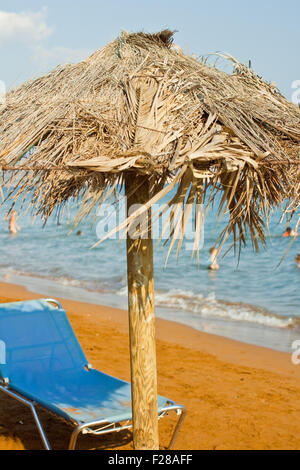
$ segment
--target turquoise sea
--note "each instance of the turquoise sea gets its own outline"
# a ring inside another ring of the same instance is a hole
[[[223,226],[216,223],[215,211],[210,211],[205,221],[204,232],[204,245],[200,252],[200,266],[195,257],[192,261],[187,239],[184,243],[178,260],[175,249],[164,269],[167,248],[160,246],[155,250],[155,279],[157,316],[186,324],[200,330],[246,342],[289,352],[294,340],[300,339],[300,270],[293,259],[300,251],[300,236],[295,240],[283,262],[279,264],[290,240],[282,237],[285,225],[280,223],[280,213],[274,213],[270,222],[270,230],[266,248],[255,254],[250,242],[242,251],[240,259],[231,252],[224,257],[219,256],[220,271],[214,272],[208,270],[209,249],[213,246]],[[59,226],[52,217],[44,228],[40,219],[34,221],[30,215],[19,214],[18,221],[22,231],[13,238],[8,232],[8,223],[4,219],[6,212],[2,207],[0,214],[0,280],[25,285],[31,290],[46,296],[56,296],[119,307],[127,309],[126,262],[125,241],[109,239],[95,248],[90,248],[98,239],[97,224],[83,223],[71,233],[73,210]],[[79,229],[82,233],[77,235]]]

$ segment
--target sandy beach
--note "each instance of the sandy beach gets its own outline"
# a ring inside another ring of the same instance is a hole
[[[293,365],[289,354],[249,345],[200,332],[176,323],[157,319],[158,392],[187,407],[187,417],[174,448],[179,450],[222,449],[300,449],[300,366]],[[65,309],[88,359],[94,367],[125,380],[130,380],[129,362],[127,312],[112,308],[60,299]],[[10,398],[0,395],[0,450],[23,449],[30,450],[43,448],[30,413]],[[118,441],[108,438],[82,437],[79,442],[79,449],[132,449],[131,433],[119,434]],[[70,430],[69,426],[43,411],[42,418],[54,449],[66,449]],[[45,295],[29,292],[24,287],[3,283],[0,286],[0,302],[6,302],[46,297]],[[166,448],[174,419],[170,416],[160,421],[160,444],[162,449]]]

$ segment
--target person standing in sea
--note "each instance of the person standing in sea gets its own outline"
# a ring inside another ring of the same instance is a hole
[[[20,231],[21,230],[18,224],[17,223],[17,219],[16,212],[17,211],[13,210],[9,219],[9,231],[11,235],[16,235],[18,231]]]
[[[218,250],[216,247],[212,247],[210,250],[210,264],[209,269],[215,271],[215,270],[219,270],[219,266],[217,262]]]

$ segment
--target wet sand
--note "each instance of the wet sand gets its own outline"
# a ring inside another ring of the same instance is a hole
[[[289,354],[246,344],[194,330],[183,325],[157,318],[157,344],[158,392],[187,407],[187,416],[174,448],[186,450],[211,449],[300,449],[300,366],[293,365]],[[130,379],[127,312],[113,308],[67,300],[59,299],[66,310],[72,325],[90,363],[104,372],[126,380]],[[0,393],[0,450],[23,449],[42,449],[41,442],[29,411],[11,399]],[[112,438],[83,436],[79,441],[79,449],[132,449],[131,432],[126,432]],[[66,449],[71,428],[63,422],[43,411],[41,415],[53,449]],[[0,302],[6,302],[46,297],[27,290],[23,287],[0,282]],[[162,449],[166,448],[175,419],[171,416],[160,420],[160,443]]]

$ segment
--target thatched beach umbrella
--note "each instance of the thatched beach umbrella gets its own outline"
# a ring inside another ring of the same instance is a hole
[[[43,77],[27,83],[8,94],[6,105],[0,109],[0,164],[10,187],[12,201],[29,197],[35,212],[46,220],[56,208],[59,212],[70,199],[80,197],[79,221],[123,187],[127,196],[127,220],[118,227],[127,233],[128,290],[134,439],[136,449],[158,449],[156,370],[154,314],[153,258],[151,230],[151,206],[173,192],[165,211],[169,210],[164,229],[168,229],[170,250],[178,240],[179,251],[188,219],[194,208],[205,203],[208,208],[219,193],[220,217],[226,212],[229,216],[228,223],[219,240],[220,244],[232,233],[235,246],[245,245],[247,232],[256,248],[265,241],[264,218],[270,210],[288,199],[286,209],[292,215],[299,206],[299,192],[293,179],[295,163],[299,162],[300,112],[296,105],[288,102],[273,85],[267,84],[251,70],[232,59],[235,71],[230,75],[184,54],[172,44],[172,31],[163,31],[157,34],[134,34],[122,33],[120,37],[79,64],[60,67]],[[202,219],[200,212],[196,208],[194,249],[198,251]],[[137,236],[130,236],[134,224]],[[132,210],[132,204],[141,204]]]

